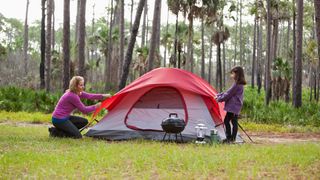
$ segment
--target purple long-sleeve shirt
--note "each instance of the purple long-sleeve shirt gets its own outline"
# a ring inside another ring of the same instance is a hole
[[[96,105],[86,106],[81,102],[80,98],[82,98],[94,100],[99,100],[103,99],[103,98],[102,94],[92,94],[84,92],[81,93],[81,95],[78,95],[72,92],[67,92],[63,94],[63,95],[59,100],[52,115],[55,118],[59,119],[63,119],[70,116],[70,115],[74,109],[78,109],[80,111],[85,114],[89,113],[95,110],[96,109]]]
[[[226,91],[227,92],[219,93],[217,96],[217,101],[220,102],[225,102],[225,106],[224,109],[225,111],[233,113],[239,115],[243,104],[243,95],[244,89],[243,85],[234,83],[231,87],[231,88]]]

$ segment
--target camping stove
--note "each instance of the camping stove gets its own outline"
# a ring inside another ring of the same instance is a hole
[[[195,127],[197,134],[197,138],[195,143],[198,144],[204,144],[207,142],[203,139],[205,139],[205,135],[206,129],[209,129],[203,124],[197,124],[197,126]]]

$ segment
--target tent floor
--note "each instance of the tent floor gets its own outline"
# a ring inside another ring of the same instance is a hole
[[[93,130],[89,130],[85,135],[85,136],[109,140],[121,140],[138,139],[142,139],[155,140],[162,141],[164,137],[165,133],[165,132],[145,131],[127,131],[121,130],[123,131],[115,130],[107,130],[101,131]],[[176,138],[176,134],[167,134],[164,141],[171,141],[182,142],[181,139],[180,134],[177,134],[177,141]],[[182,134],[183,142],[190,142],[196,140],[196,136],[194,135]]]

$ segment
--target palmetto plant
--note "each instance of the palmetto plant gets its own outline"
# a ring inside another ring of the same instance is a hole
[[[272,79],[273,94],[273,98],[277,100],[282,97],[283,98],[287,101],[289,100],[290,80],[291,82],[292,76],[292,72],[291,67],[288,61],[284,60],[281,58],[277,58],[275,59],[274,59],[272,67],[272,73],[273,81]]]

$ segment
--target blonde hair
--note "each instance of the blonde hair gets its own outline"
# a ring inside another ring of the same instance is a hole
[[[71,80],[70,81],[69,86],[69,90],[74,93],[78,93],[77,90],[77,86],[79,85],[80,81],[84,81],[84,78],[81,76],[73,76]]]

